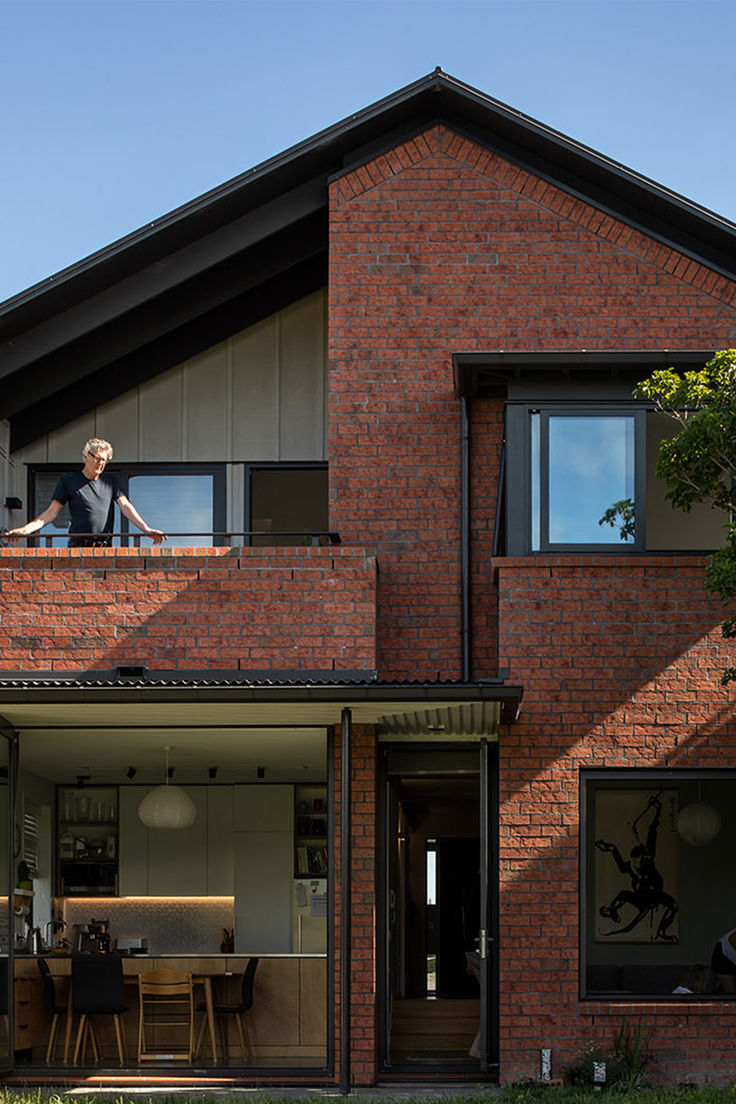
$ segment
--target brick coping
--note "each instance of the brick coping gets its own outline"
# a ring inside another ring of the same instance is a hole
[[[675,1015],[679,1016],[696,1015],[720,1016],[725,1015],[736,1015],[736,1000],[728,1001],[718,998],[707,1000],[682,1000],[674,1001],[666,997],[660,998],[637,998],[633,996],[627,1000],[619,998],[615,1000],[595,999],[586,999],[579,1001],[580,1012],[590,1015],[630,1016],[635,1015]]]
[[[707,567],[711,553],[674,552],[660,553],[635,552],[625,553],[600,553],[571,553],[557,554],[543,553],[525,556],[493,557],[491,563],[493,570],[528,568],[581,567],[635,568],[648,567]]]

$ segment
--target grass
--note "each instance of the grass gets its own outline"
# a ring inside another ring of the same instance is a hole
[[[394,1097],[388,1092],[379,1096],[380,1090],[369,1090],[371,1104],[428,1104],[564,1104],[736,1104],[736,1085],[723,1087],[642,1088],[633,1090],[607,1089],[599,1091],[586,1087],[553,1087],[530,1083],[506,1087],[501,1089],[478,1086],[471,1092],[444,1093],[439,1089],[411,1096],[409,1085]],[[261,1090],[239,1092],[209,1093],[205,1091],[186,1091],[175,1093],[84,1092],[68,1090],[25,1089],[18,1087],[0,1089],[0,1104],[104,1104],[182,1104],[182,1098],[200,1104],[254,1104],[293,1104],[298,1094],[280,1096],[277,1088],[272,1093]],[[333,1104],[340,1099],[338,1091],[305,1090],[299,1098],[312,1104]],[[358,1088],[352,1097],[356,1102],[367,1099],[367,1093]]]

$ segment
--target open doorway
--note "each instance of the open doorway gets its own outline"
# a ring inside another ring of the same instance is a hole
[[[482,814],[480,761],[478,750],[416,749],[388,749],[385,755],[385,849],[385,991],[382,995],[384,1064],[386,1068],[416,1070],[423,1068],[476,1071],[481,1067],[476,1036],[481,1022],[481,994],[478,972],[470,967],[466,952],[477,952],[481,917],[481,855],[488,852],[481,839],[488,818]]]

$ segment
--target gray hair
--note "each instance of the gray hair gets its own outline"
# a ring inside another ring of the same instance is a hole
[[[113,456],[113,447],[107,440],[94,437],[87,440],[83,448],[82,455],[84,457],[88,455],[105,451],[108,454],[106,459],[111,460]]]

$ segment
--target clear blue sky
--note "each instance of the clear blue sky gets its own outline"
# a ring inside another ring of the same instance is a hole
[[[441,66],[448,73],[736,222],[736,137],[734,133],[736,4],[730,0],[437,0],[49,0],[0,0],[0,95],[2,130],[0,161],[0,302],[271,156]]]

